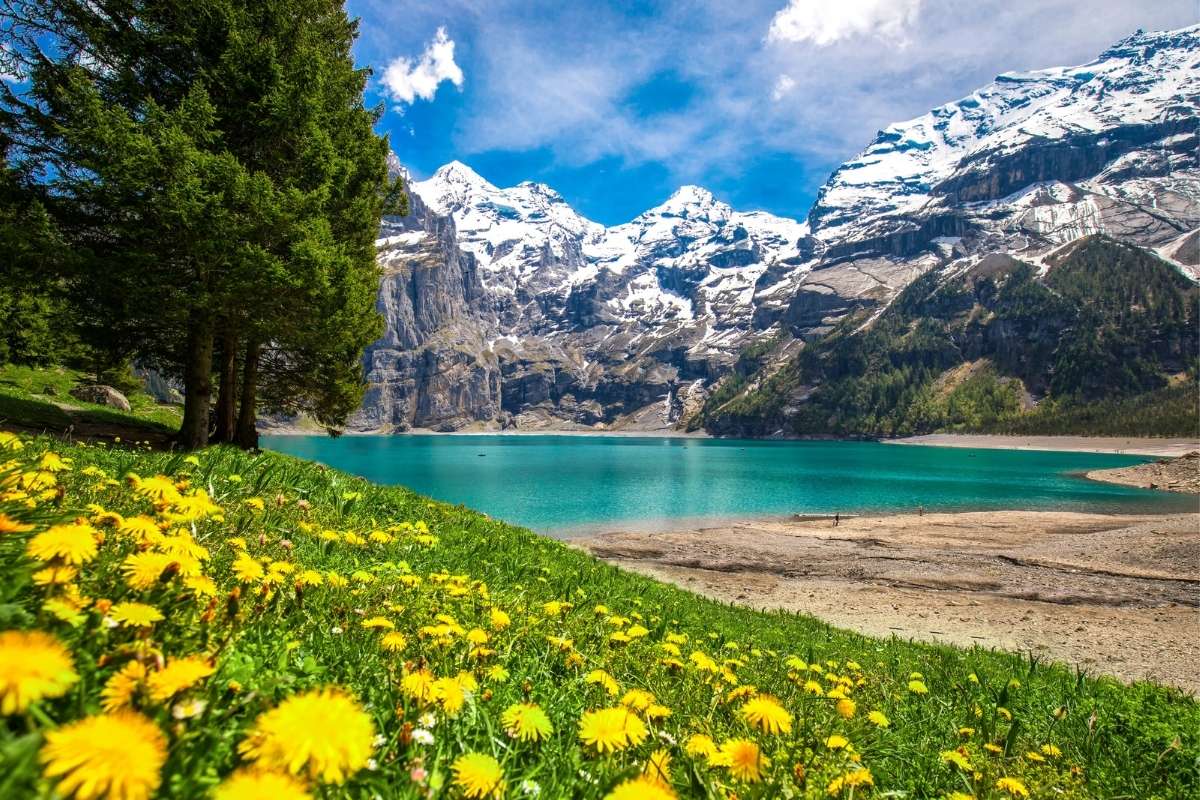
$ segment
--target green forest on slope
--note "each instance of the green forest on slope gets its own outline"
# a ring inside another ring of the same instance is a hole
[[[866,312],[846,318],[824,339],[809,344],[781,368],[767,374],[765,352],[745,353],[733,375],[715,391],[692,424],[720,435],[805,435],[890,436],[942,431],[1067,434],[1194,436],[1200,434],[1200,395],[1197,391],[1197,326],[1200,321],[1200,289],[1168,264],[1142,249],[1097,236],[1085,239],[1054,256],[1044,277],[1032,266],[1004,256],[989,256],[963,274],[951,277],[932,271],[908,286],[876,320],[868,326]]]

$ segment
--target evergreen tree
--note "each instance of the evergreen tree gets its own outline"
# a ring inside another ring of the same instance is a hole
[[[362,397],[361,351],[379,332],[373,301],[376,283],[373,242],[382,210],[399,189],[386,183],[386,142],[371,131],[377,116],[361,105],[367,72],[355,69],[349,52],[357,27],[333,0],[165,0],[34,0],[10,3],[9,31],[32,82],[26,93],[4,88],[0,122],[16,143],[17,163],[40,171],[54,201],[51,210],[76,255],[77,267],[68,273],[88,339],[113,362],[133,357],[183,378],[186,399],[179,443],[192,448],[208,442],[214,366],[219,366],[218,437],[254,447],[259,390],[272,408],[307,411],[329,426],[341,424]]]

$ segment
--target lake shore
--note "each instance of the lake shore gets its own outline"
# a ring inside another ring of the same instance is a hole
[[[1195,450],[1200,450],[1200,440],[1181,438],[1127,437],[1104,437],[1061,435],[1035,436],[1013,435],[936,433],[902,438],[881,440],[889,444],[985,449],[1004,449],[1107,453],[1169,457],[1178,457]]]
[[[838,626],[870,635],[1018,650],[1126,680],[1150,679],[1200,694],[1200,635],[1200,513],[1147,516],[1021,511],[851,516],[835,527],[831,519],[756,520],[669,531],[620,531],[574,540],[572,544],[610,562],[717,599],[758,608],[784,609],[810,614]]]
[[[986,449],[1004,449],[1104,453],[1166,457],[1177,457],[1200,448],[1200,441],[1181,438],[1058,436],[1018,436],[1014,435],[937,433],[910,437],[879,440],[887,444]],[[455,431],[438,431],[422,427],[400,432],[379,430],[345,431],[346,436],[550,436],[703,439],[717,438],[701,430],[692,432],[669,429],[643,430],[607,430],[586,428],[566,429],[466,429]],[[324,435],[324,430],[313,426],[282,423],[260,424],[260,434],[278,436],[305,436]],[[836,437],[815,436],[811,437],[771,437],[746,441],[842,441]],[[859,438],[846,441],[864,441]]]

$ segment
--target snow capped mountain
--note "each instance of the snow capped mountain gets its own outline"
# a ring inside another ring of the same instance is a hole
[[[995,200],[1034,182],[1054,178],[1071,180],[1093,176],[1102,166],[1135,151],[1160,150],[1163,163],[1156,170],[1195,167],[1196,122],[1200,115],[1200,25],[1172,32],[1136,33],[1112,47],[1088,64],[1003,75],[967,97],[935,109],[919,118],[887,126],[864,151],[837,170],[821,191],[809,218],[821,242],[857,241],[905,227],[903,222],[953,203]],[[1015,155],[1040,154],[1027,169],[1008,170]],[[1054,146],[1068,143],[1071,153],[1063,154]]]
[[[368,399],[357,425],[369,429],[458,428],[469,426],[666,428],[687,418],[751,343],[763,342],[781,359],[858,309],[877,314],[908,284],[931,269],[957,273],[996,253],[1048,267],[1047,257],[1061,245],[1098,232],[1152,249],[1190,275],[1200,268],[1196,231],[1200,226],[1200,25],[1174,32],[1134,34],[1086,65],[1004,75],[963,99],[883,130],[863,152],[834,171],[805,222],[733,209],[700,186],[683,186],[662,203],[624,224],[606,227],[579,214],[552,188],[531,181],[500,189],[460,162],[451,162],[423,181],[409,183],[413,209],[408,217],[386,220],[379,244],[384,277],[379,300],[388,333],[367,352]]]
[[[521,305],[525,321],[547,314],[546,294],[566,297],[599,288],[601,304],[597,311],[611,322],[645,323],[708,318],[714,328],[728,327],[731,312],[744,324],[751,301],[746,292],[769,266],[798,254],[797,243],[807,232],[807,225],[761,212],[737,213],[700,186],[682,186],[668,200],[625,224],[607,228],[578,214],[550,187],[528,181],[506,189],[496,188],[464,164],[454,161],[411,188],[432,211],[453,218],[462,247],[473,254],[482,268],[485,288],[510,296],[506,303],[521,295],[529,300]]]

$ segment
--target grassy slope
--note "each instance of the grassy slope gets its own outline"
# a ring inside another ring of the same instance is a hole
[[[177,431],[181,417],[180,407],[159,404],[145,392],[133,392],[126,396],[131,406],[131,412],[124,412],[105,406],[81,401],[69,395],[71,388],[88,381],[79,371],[64,367],[33,367],[9,364],[0,366],[0,426],[18,427],[28,430],[62,432],[73,426],[103,435],[106,430],[110,437],[127,428],[126,438],[142,429],[145,435],[156,438]]]
[[[74,460],[74,470],[59,476],[67,491],[59,514],[72,515],[91,502],[128,516],[153,511],[125,485],[80,473],[90,465],[113,477],[164,473],[209,489],[225,510],[224,519],[197,522],[196,537],[212,554],[204,569],[221,587],[212,622],[200,620],[206,604],[190,599],[177,580],[143,593],[125,587],[116,566],[134,546],[110,530],[98,558],[84,572],[82,589],[94,599],[151,601],[168,613],[149,641],[170,657],[219,649],[217,673],[195,693],[209,702],[204,716],[173,724],[164,708],[143,701],[141,708],[170,730],[173,744],[164,772],[174,797],[199,797],[239,763],[235,748],[256,716],[292,692],[332,682],[347,687],[369,707],[384,741],[375,754],[379,768],[361,772],[344,787],[325,787],[323,797],[423,797],[408,775],[415,764],[427,769],[434,796],[459,797],[449,786],[449,762],[467,750],[493,753],[501,760],[512,796],[522,778],[539,782],[543,797],[601,798],[621,780],[637,772],[655,747],[664,746],[674,755],[673,784],[680,796],[799,797],[824,797],[830,780],[853,766],[844,751],[830,751],[824,742],[833,733],[846,735],[874,776],[875,788],[856,795],[939,797],[954,791],[999,798],[994,782],[1002,775],[1020,776],[1035,797],[1194,797],[1200,787],[1200,711],[1195,701],[1162,687],[1089,678],[1018,655],[871,639],[835,629],[812,618],[726,606],[618,569],[555,542],[473,512],[279,455],[210,449],[190,463],[182,456],[58,444],[43,438],[20,451],[27,464],[49,446]],[[109,630],[94,609],[76,629],[40,610],[47,593],[24,579],[32,567],[19,557],[22,535],[0,537],[0,627],[50,628],[74,649],[82,680],[66,698],[40,704],[48,719],[13,717],[0,731],[0,797],[34,796],[40,729],[96,711],[99,686],[123,661],[116,654],[137,638],[125,629]],[[617,703],[581,677],[592,668],[606,668],[623,687],[648,689],[672,711],[655,740],[605,759],[581,749],[576,733],[581,712]],[[397,689],[402,672],[426,664],[439,676],[475,669],[482,688],[455,719],[438,719],[431,747],[404,741],[422,710]],[[244,585],[236,616],[229,616],[233,537],[245,537],[252,555],[316,569],[372,580],[337,589],[327,585],[297,593],[286,576],[275,591]],[[791,736],[753,733],[724,699],[733,683],[704,674],[688,660],[693,651],[736,660],[736,679],[778,696],[797,718]],[[755,738],[773,760],[766,782],[750,787],[684,753],[683,742],[694,732]],[[556,726],[552,738],[539,745],[514,743],[501,732],[500,713],[526,696],[543,706]],[[420,632],[438,614],[450,614],[464,629],[489,629],[497,654],[481,661],[471,658],[461,635],[440,642]],[[858,713],[843,720],[830,699],[806,693],[801,685],[811,677],[829,689],[834,675],[860,676],[848,661],[860,663],[862,683],[851,691]],[[425,522],[438,539],[431,547],[401,529],[390,544],[324,541],[320,531],[368,533],[404,522]],[[402,654],[385,654],[377,632],[361,628],[362,616],[387,615],[409,639]],[[680,670],[660,663],[668,633],[686,634]],[[944,762],[938,753],[962,746],[981,776],[977,780]],[[650,633],[623,646],[610,642],[610,633],[640,622]],[[493,604],[507,611],[515,624],[505,631],[490,631],[487,614]],[[822,666],[793,680],[784,661],[791,654]],[[1025,754],[1049,743],[1062,749],[1062,757],[1041,764]],[[499,663],[512,674],[502,684],[482,680],[488,666]],[[907,688],[913,671],[922,674],[930,694],[917,696]],[[575,605],[559,617],[547,613],[542,604],[557,599]],[[880,710],[891,719],[887,730],[868,723],[867,711]],[[416,589],[402,585],[408,570],[423,579]],[[987,753],[986,742],[999,744],[1004,754]],[[571,639],[567,649],[546,637]],[[246,501],[262,498],[263,511]]]

